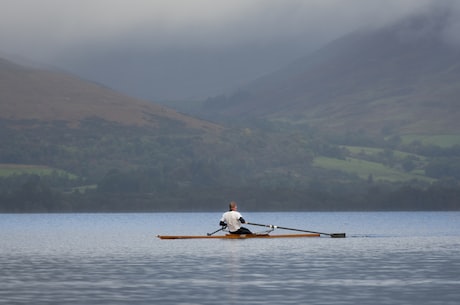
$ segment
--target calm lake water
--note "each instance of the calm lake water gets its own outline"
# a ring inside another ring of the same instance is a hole
[[[158,240],[157,234],[185,234],[202,235],[216,230],[221,213],[85,214],[0,214],[0,304],[316,304],[460,304],[460,212],[298,213],[250,213],[241,211],[245,219],[252,222],[331,233],[347,233],[346,239],[328,237],[297,239],[204,240]],[[264,228],[247,226],[255,232]],[[278,234],[291,231],[277,230]]]

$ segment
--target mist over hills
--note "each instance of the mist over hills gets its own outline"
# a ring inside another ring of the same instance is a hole
[[[362,131],[378,133],[391,131],[400,134],[421,134],[458,133],[460,129],[460,45],[448,30],[453,18],[448,10],[438,9],[425,14],[412,17],[383,28],[358,31],[334,41],[315,52],[297,60],[285,68],[261,78],[241,88],[234,95],[209,98],[200,111],[200,115],[207,117],[219,116],[226,119],[259,118],[305,123],[328,131]]]

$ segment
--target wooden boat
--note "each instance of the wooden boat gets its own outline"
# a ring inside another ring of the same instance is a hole
[[[306,233],[304,234],[276,234],[272,235],[268,234],[237,234],[215,235],[157,235],[158,238],[163,239],[237,239],[260,238],[297,238],[316,237],[320,237],[320,233]]]
[[[211,233],[207,233],[207,235],[157,235],[158,238],[163,239],[237,239],[260,238],[296,238],[315,237],[319,237],[324,234],[333,238],[345,238],[347,234],[343,233],[326,233],[311,231],[289,228],[277,226],[252,223],[246,223],[252,225],[266,227],[270,229],[263,232],[248,234],[236,234],[214,235],[216,233],[220,231],[229,232],[225,230],[225,226]],[[280,229],[296,231],[304,233],[288,234],[279,234],[269,235],[276,229]]]

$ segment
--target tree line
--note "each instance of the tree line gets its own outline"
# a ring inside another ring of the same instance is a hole
[[[303,187],[290,187],[286,185],[262,185],[255,183],[249,183],[245,186],[199,185],[171,185],[165,184],[161,187],[145,172],[125,173],[121,172],[111,172],[98,183],[96,187],[83,190],[76,188],[58,188],[49,184],[49,181],[37,175],[21,175],[0,179],[0,212],[149,212],[172,211],[215,211],[222,210],[230,200],[235,200],[244,205],[246,211],[367,211],[384,210],[388,211],[411,210],[460,210],[460,187],[447,183],[437,183],[425,188],[410,184],[396,185],[385,183],[372,183],[332,184],[321,181],[314,181]]]
[[[402,143],[395,138],[371,137],[364,134],[324,135],[308,126],[291,127],[282,123],[254,122],[246,127],[227,128],[218,134],[187,132],[172,126],[166,130],[145,129],[140,127],[127,127],[96,120],[87,120],[78,128],[69,128],[57,122],[37,127],[38,122],[30,122],[30,128],[17,129],[9,128],[7,122],[0,121],[0,137],[3,142],[0,148],[0,163],[38,164],[60,169],[72,174],[0,176],[0,212],[58,212],[105,211],[160,211],[219,210],[230,200],[242,201],[248,210],[455,210],[459,210],[460,150],[457,146],[444,148]],[[346,158],[350,152],[343,148],[343,144],[383,148],[382,155],[368,156],[388,165],[402,167],[408,171],[421,164],[418,159],[400,158],[391,152],[395,149],[424,155],[423,169],[427,176],[437,179],[436,183],[430,184],[414,181],[403,183],[376,182],[370,177],[366,180],[342,172],[322,170],[311,165],[316,155],[340,159]]]

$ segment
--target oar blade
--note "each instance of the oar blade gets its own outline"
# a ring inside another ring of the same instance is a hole
[[[331,236],[329,237],[334,238],[344,238],[346,237],[346,233],[333,233],[329,235]]]

